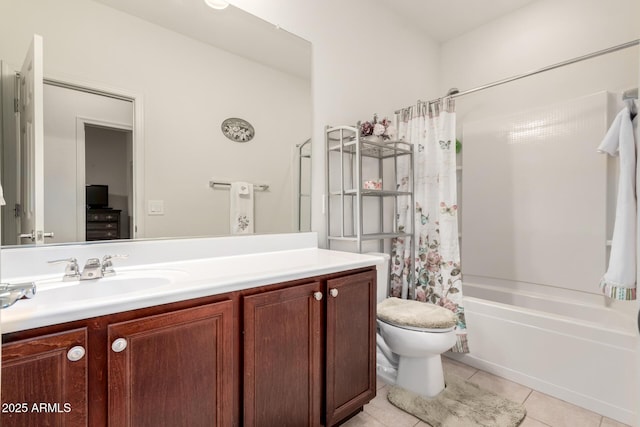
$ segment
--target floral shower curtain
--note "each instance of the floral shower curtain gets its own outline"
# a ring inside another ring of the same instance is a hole
[[[446,100],[423,104],[403,110],[396,116],[399,139],[411,142],[414,148],[414,174],[411,178],[408,159],[398,163],[398,186],[400,191],[409,189],[410,180],[414,179],[415,214],[413,231],[414,253],[411,253],[410,238],[396,238],[392,245],[392,269],[391,274],[392,296],[403,296],[409,288],[408,298],[436,304],[453,311],[458,317],[457,329],[458,341],[452,350],[458,352],[468,352],[464,311],[462,300],[460,257],[458,234],[456,158],[456,140],[455,136],[456,118],[453,100],[445,98]],[[410,214],[409,197],[398,200],[398,228],[409,230]],[[411,268],[412,256],[414,263],[413,272]]]

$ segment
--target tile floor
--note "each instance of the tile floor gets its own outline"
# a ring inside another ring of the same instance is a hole
[[[629,427],[625,425],[582,408],[533,390],[521,385],[447,358],[443,357],[444,368],[447,373],[457,375],[477,384],[483,388],[524,405],[528,414],[519,427]],[[342,426],[348,427],[430,427],[428,424],[392,405],[387,399],[388,386],[378,379],[377,397],[364,407],[363,411]]]

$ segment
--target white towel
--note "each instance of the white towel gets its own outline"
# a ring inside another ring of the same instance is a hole
[[[3,196],[3,190],[1,184],[0,185],[0,206],[2,206],[6,205],[6,202]]]
[[[252,234],[254,231],[254,203],[253,184],[242,182],[232,182],[230,192],[230,226],[231,234]]]
[[[237,184],[239,188],[238,190],[238,194],[242,195],[246,195],[250,194],[250,187],[248,187],[252,184],[243,183],[241,182]]]
[[[625,107],[616,117],[600,145],[598,151],[614,156],[619,155],[619,178],[615,222],[608,270],[601,279],[600,286],[604,294],[612,298],[622,300],[636,300],[636,241],[637,235],[636,170],[636,143],[629,108]]]

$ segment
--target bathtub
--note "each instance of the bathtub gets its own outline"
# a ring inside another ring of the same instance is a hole
[[[639,340],[635,324],[636,302],[617,303],[625,306],[607,307],[602,296],[573,291],[513,283],[474,283],[466,280],[463,288],[470,354],[448,353],[446,356],[606,416],[626,424],[635,425],[640,401],[638,363],[640,359],[638,354]]]

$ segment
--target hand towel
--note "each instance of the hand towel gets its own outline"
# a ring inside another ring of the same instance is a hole
[[[636,264],[637,214],[636,191],[636,143],[629,108],[625,107],[616,117],[600,145],[598,151],[614,156],[619,155],[619,177],[615,221],[608,270],[601,279],[600,286],[603,293],[610,298],[621,300],[636,300]]]
[[[232,182],[230,192],[230,226],[231,234],[252,234],[254,231],[254,205],[253,184],[242,182]]]

